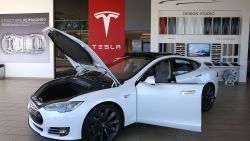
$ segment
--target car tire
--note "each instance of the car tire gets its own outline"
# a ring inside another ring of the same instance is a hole
[[[214,85],[209,83],[210,84],[206,84],[203,89],[202,94],[202,111],[205,112],[209,111],[212,107],[215,101],[215,89]]]
[[[123,121],[122,120],[122,116],[120,112],[117,107],[111,104],[102,104],[95,107],[95,108],[91,110],[87,116],[83,125],[82,133],[84,141],[113,141],[117,136],[122,126]]]

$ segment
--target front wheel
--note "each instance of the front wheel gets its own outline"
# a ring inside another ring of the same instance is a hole
[[[212,107],[215,101],[215,87],[211,84],[206,84],[203,89],[202,94],[202,111],[205,112],[209,111]]]
[[[122,118],[120,111],[115,106],[108,104],[104,105],[100,105],[96,107],[92,110],[90,112],[86,118],[86,119],[83,126],[83,140],[86,141],[111,141],[115,139],[119,132],[121,128],[122,124]]]

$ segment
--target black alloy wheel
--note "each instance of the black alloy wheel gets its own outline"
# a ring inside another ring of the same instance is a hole
[[[209,111],[212,107],[215,101],[215,89],[213,85],[212,84],[208,84],[204,86],[202,93],[202,111],[205,112]]]
[[[113,141],[117,136],[122,126],[122,120],[120,111],[114,106],[109,104],[105,105],[100,105],[96,107],[92,110],[91,111],[86,118],[85,122],[83,126],[83,137],[85,141]]]

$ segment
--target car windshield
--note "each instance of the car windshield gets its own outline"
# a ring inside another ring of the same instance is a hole
[[[109,69],[121,83],[129,79],[135,75],[145,66],[150,62],[152,61],[152,58],[148,58],[140,56],[134,57],[133,57],[127,56],[129,57],[124,57],[118,58],[111,62],[107,64],[107,65]]]

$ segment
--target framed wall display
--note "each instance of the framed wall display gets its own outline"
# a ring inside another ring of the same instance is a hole
[[[204,33],[204,18],[202,17],[197,17],[193,19],[195,20],[194,23],[194,34],[197,35],[203,35]]]
[[[160,17],[159,22],[160,20],[159,25],[160,29],[159,27],[160,30],[159,32],[161,33],[159,34],[167,34],[167,17]]]
[[[230,17],[223,17],[222,20],[222,35],[230,35],[231,34],[230,27],[231,21]]]
[[[180,35],[185,34],[185,18],[183,17],[177,17],[177,34]]]
[[[42,30],[49,26],[49,13],[27,13],[25,14],[0,14],[0,43],[1,41],[0,48],[0,62],[3,63],[50,63],[50,53],[49,40],[43,35]]]
[[[211,35],[212,33],[212,28],[213,30],[212,25],[212,19],[213,21],[212,17],[205,17],[204,20],[204,34],[207,35]]]
[[[192,44],[188,44],[187,47],[187,56],[192,57],[210,57],[210,44],[205,44],[191,43]]]
[[[176,17],[169,17],[168,20],[168,34],[176,34]]]
[[[185,22],[185,34],[189,35],[193,35],[195,30],[195,27],[194,20],[195,22],[194,17],[186,17]]]
[[[213,18],[213,34],[216,35],[221,35],[221,17],[217,17]]]
[[[232,17],[234,18],[228,17],[213,17],[215,18],[209,17],[160,17],[159,22],[159,34],[182,35],[238,35],[240,34],[241,24],[240,17]]]
[[[240,29],[241,25],[240,27],[241,24],[240,23],[241,21],[239,17],[234,17],[232,18],[231,19],[231,34],[234,35],[239,35],[240,33]]]
[[[175,44],[171,43],[160,43],[159,46],[159,52],[164,53],[175,53]]]
[[[223,44],[222,47],[223,45],[222,56],[222,62],[238,63],[239,63],[240,60],[239,59],[240,55],[239,57],[239,53],[240,47],[239,49],[239,44]]]

